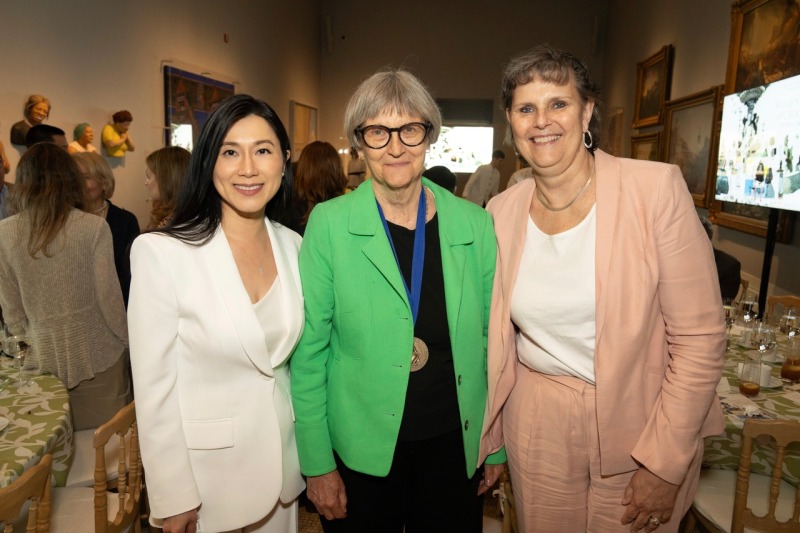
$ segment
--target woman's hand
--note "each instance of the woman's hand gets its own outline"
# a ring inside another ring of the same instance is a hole
[[[621,520],[622,524],[631,523],[631,532],[637,532],[641,530],[649,532],[656,530],[661,523],[665,523],[670,519],[679,487],[662,479],[642,466],[633,476],[624,493],[622,503],[626,508]]]
[[[483,494],[494,487],[500,476],[505,471],[505,463],[499,464],[484,464],[484,469],[483,478],[479,486],[478,491],[479,496]]]
[[[316,507],[319,513],[325,516],[326,520],[331,520],[346,517],[346,511],[347,499],[344,484],[337,470],[318,476],[312,476],[307,478],[307,495],[309,499]]]
[[[163,522],[163,529],[164,533],[197,533],[198,509],[194,509],[192,510],[166,518]]]

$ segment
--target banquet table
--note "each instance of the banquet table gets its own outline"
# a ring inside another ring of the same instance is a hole
[[[53,475],[56,486],[64,486],[71,465],[73,445],[73,431],[67,390],[63,383],[54,375],[35,375],[31,384],[18,388],[15,383],[17,375],[12,362],[5,355],[0,355],[0,378],[12,379],[0,391],[0,416],[9,420],[8,426],[0,432],[0,488],[7,486],[17,478],[29,467],[36,465],[46,453],[53,453]]]
[[[762,387],[757,397],[747,398],[739,393],[737,372],[738,364],[758,355],[758,351],[738,343],[738,328],[735,328],[731,337],[730,350],[726,354],[722,377],[717,390],[725,415],[725,431],[723,435],[706,438],[703,467],[737,470],[742,446],[742,429],[746,418],[779,419],[800,420],[800,386],[780,381],[780,367],[787,340],[785,336],[778,335],[778,349],[774,361],[766,363],[771,367],[772,387]],[[770,476],[775,460],[775,450],[774,441],[765,436],[756,440],[752,458],[751,471]],[[783,479],[797,487],[800,478],[800,443],[793,443],[787,451],[783,469]]]

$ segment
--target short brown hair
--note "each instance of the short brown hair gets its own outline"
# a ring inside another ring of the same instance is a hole
[[[117,112],[112,115],[112,119],[114,123],[119,123],[132,122],[133,118],[131,113],[126,110],[122,110]]]

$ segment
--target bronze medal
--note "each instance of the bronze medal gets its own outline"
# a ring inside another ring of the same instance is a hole
[[[426,364],[429,358],[429,351],[427,346],[424,341],[416,337],[414,337],[410,369],[411,372],[415,372],[423,368]]]

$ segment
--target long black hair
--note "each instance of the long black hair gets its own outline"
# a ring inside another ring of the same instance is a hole
[[[285,224],[290,221],[290,210],[292,195],[292,171],[287,155],[290,149],[290,141],[286,129],[274,110],[265,102],[245,94],[238,94],[228,98],[210,115],[201,132],[192,153],[186,178],[180,190],[173,220],[167,227],[154,231],[165,233],[190,244],[200,245],[208,242],[221,222],[222,200],[213,183],[213,173],[222,143],[233,125],[248,116],[255,115],[264,119],[274,131],[279,141],[285,165],[285,170],[279,189],[266,207],[266,215],[272,220]]]

